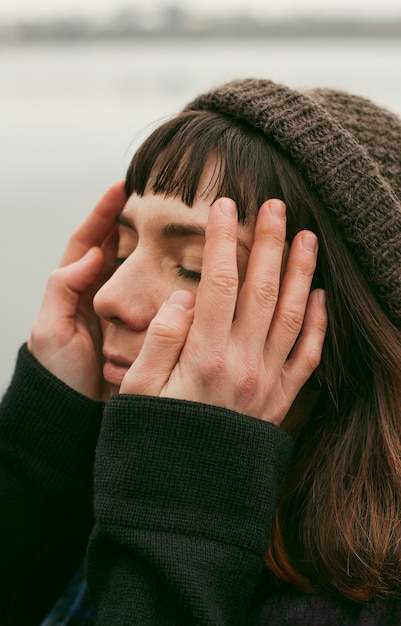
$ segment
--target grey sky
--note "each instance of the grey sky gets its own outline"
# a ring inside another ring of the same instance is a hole
[[[235,11],[241,11],[248,14],[278,17],[289,15],[344,16],[377,18],[384,17],[401,17],[401,0],[248,0],[202,0],[201,5],[203,12],[222,14]],[[0,18],[5,19],[57,16],[84,15],[97,16],[101,18],[106,17],[120,7],[135,7],[136,2],[123,0],[57,0],[0,0]],[[162,6],[178,5],[196,11],[199,4],[193,0],[147,0],[145,6],[150,9]]]

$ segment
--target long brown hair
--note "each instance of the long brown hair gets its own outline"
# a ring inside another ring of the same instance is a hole
[[[194,202],[201,175],[209,158],[213,156],[217,163],[212,184],[215,197],[228,196],[237,202],[239,221],[245,223],[254,219],[261,204],[269,197],[280,197],[287,205],[287,237],[290,242],[297,231],[306,228],[314,230],[319,238],[319,257],[313,285],[326,288],[329,325],[320,366],[305,386],[282,426],[294,436],[295,452],[282,489],[266,563],[277,579],[289,582],[306,591],[317,585],[359,601],[401,593],[401,333],[392,324],[364,278],[331,215],[287,155],[258,131],[241,121],[206,111],[192,111],[178,115],[153,132],[134,156],[127,173],[126,192],[142,195],[149,186],[154,192],[177,196],[190,207]]]

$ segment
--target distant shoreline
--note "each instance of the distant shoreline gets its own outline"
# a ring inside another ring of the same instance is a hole
[[[228,39],[241,38],[245,39],[282,38],[315,38],[319,37],[336,38],[361,38],[376,37],[401,38],[401,19],[393,21],[331,20],[307,19],[271,21],[262,20],[258,21],[248,18],[232,17],[228,19],[204,20],[194,20],[187,16],[169,17],[162,20],[157,20],[143,24],[134,16],[116,16],[107,21],[95,22],[80,19],[62,20],[45,20],[32,22],[18,21],[0,24],[0,43],[39,41],[84,41],[127,40],[136,41],[149,40]]]

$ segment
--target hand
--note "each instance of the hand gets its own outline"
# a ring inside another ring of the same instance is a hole
[[[105,392],[102,373],[101,334],[99,321],[93,310],[92,302],[94,294],[108,277],[109,269],[105,261],[116,244],[116,218],[126,202],[123,181],[112,186],[101,199],[89,216],[70,238],[59,269],[55,270],[49,278],[38,317],[34,323],[28,345],[29,349],[41,364],[53,374],[75,390],[95,400],[103,400]]]
[[[310,289],[317,258],[317,237],[309,231],[299,232],[293,240],[283,272],[283,256],[286,249],[285,205],[280,200],[269,200],[262,205],[257,219],[253,244],[243,285],[239,288],[236,255],[237,219],[234,201],[227,199],[218,199],[211,208],[207,228],[202,267],[202,277],[196,297],[190,292],[175,292],[151,322],[141,352],[124,378],[120,392],[173,397],[225,407],[261,419],[280,424],[289,410],[296,396],[319,363],[327,325],[324,291]]]

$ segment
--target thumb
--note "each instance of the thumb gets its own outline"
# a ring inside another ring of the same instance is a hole
[[[78,260],[68,265],[61,268],[57,271],[64,280],[66,287],[77,293],[81,293],[91,285],[95,280],[102,267],[104,255],[100,247],[92,247]]]
[[[50,276],[47,283],[41,307],[41,316],[46,317],[49,323],[51,323],[63,317],[71,317],[75,315],[76,310],[78,303],[80,294],[84,291],[92,284],[101,268],[103,260],[103,254],[100,248],[94,247],[89,250],[82,258],[66,266],[55,270]]]
[[[39,360],[44,348],[47,348],[48,344],[55,341],[55,336],[64,337],[70,334],[74,327],[71,323],[76,314],[81,293],[91,285],[100,269],[103,261],[103,254],[100,248],[92,248],[79,260],[53,271],[48,280],[38,315],[34,323],[28,343],[28,347]]]

